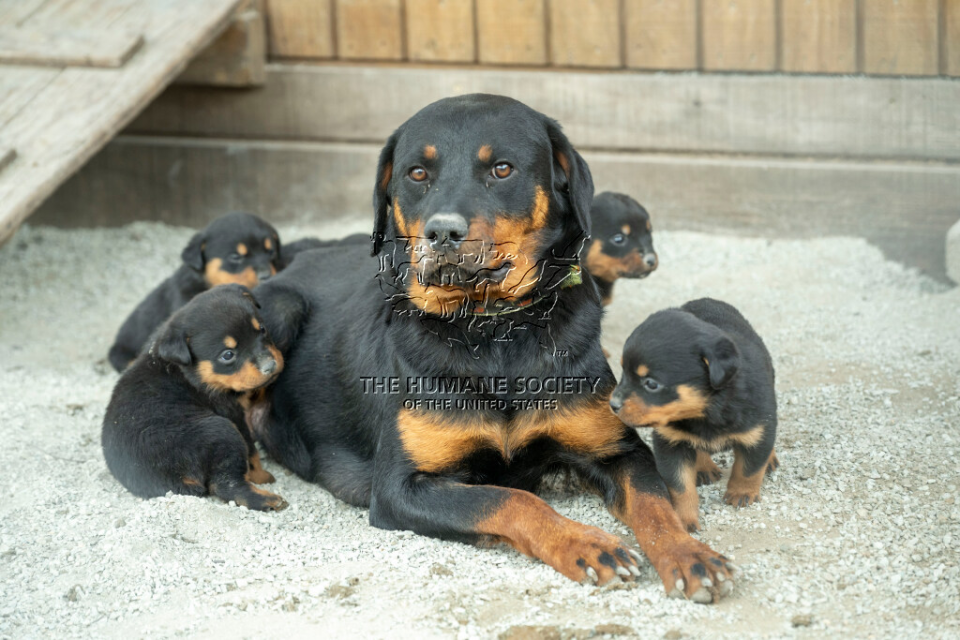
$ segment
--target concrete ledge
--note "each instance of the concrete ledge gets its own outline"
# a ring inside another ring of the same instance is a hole
[[[602,152],[585,154],[599,190],[614,189],[633,194],[650,209],[656,228],[719,231],[770,237],[862,236],[879,245],[890,257],[919,268],[941,279],[945,278],[944,238],[948,228],[957,220],[960,197],[960,165],[933,165],[929,163],[820,161]],[[230,209],[249,209],[279,221],[304,221],[354,216],[370,220],[375,167],[380,144],[312,143],[212,139],[206,140],[125,136],[115,140],[50,198],[37,214],[36,221],[75,226],[124,224],[138,218],[199,226]]]
[[[128,128],[128,133],[184,136],[367,142],[380,143],[414,112],[431,102],[447,96],[476,92],[511,95],[561,122],[576,145],[582,149],[876,158],[960,160],[960,79],[670,73],[521,71],[517,70],[330,63],[326,64],[269,64],[265,88],[245,91],[176,86],[166,91]]]

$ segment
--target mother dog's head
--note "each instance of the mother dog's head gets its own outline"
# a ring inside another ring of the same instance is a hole
[[[393,252],[393,268],[410,301],[424,312],[436,315],[454,315],[468,308],[481,310],[488,305],[529,301],[545,283],[555,280],[562,264],[568,271],[589,231],[593,186],[589,169],[556,122],[513,99],[496,95],[476,94],[439,100],[411,117],[390,137],[380,155],[374,198],[375,215],[374,254]]]

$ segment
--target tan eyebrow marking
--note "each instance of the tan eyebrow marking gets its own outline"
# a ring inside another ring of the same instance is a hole
[[[437,157],[438,153],[436,146],[432,145],[426,145],[423,150],[424,156],[428,159],[434,159]]]
[[[489,145],[482,145],[478,151],[477,155],[479,159],[483,162],[489,161],[492,155],[492,147]]]
[[[236,250],[240,255],[247,255],[248,251],[248,250],[247,246],[243,243],[238,243]]]
[[[231,349],[236,348],[237,344],[236,339],[231,336],[226,336],[223,341],[223,342],[226,347]]]

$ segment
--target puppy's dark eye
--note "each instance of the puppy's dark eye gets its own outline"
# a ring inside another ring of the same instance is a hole
[[[646,390],[650,392],[656,392],[660,391],[664,387],[659,382],[652,378],[644,378],[643,385]]]
[[[266,328],[261,322],[260,331],[259,329],[260,334],[265,336],[267,332]]]
[[[626,242],[626,237],[622,233],[618,233],[611,238],[611,242],[616,245],[620,245]]]
[[[413,181],[417,182],[421,182],[427,179],[427,174],[426,170],[422,167],[417,166],[410,169],[408,175]]]
[[[241,254],[237,253],[231,253],[229,257],[231,261],[236,262],[241,262],[244,258]]]
[[[236,353],[231,350],[225,350],[220,354],[219,359],[222,362],[226,364],[232,363],[236,358]]]
[[[504,162],[500,162],[495,165],[492,170],[492,175],[499,179],[504,179],[508,177],[512,174],[514,169],[513,166],[508,163]]]

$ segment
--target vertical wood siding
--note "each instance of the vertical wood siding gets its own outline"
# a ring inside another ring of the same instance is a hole
[[[277,59],[341,59],[573,68],[718,71],[945,76],[960,76],[960,0],[265,0],[271,56]]]

